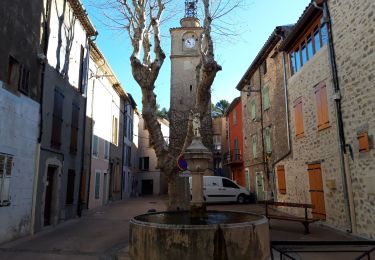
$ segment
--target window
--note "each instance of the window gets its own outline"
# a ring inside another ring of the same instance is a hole
[[[238,146],[238,139],[234,139],[234,150],[233,152],[234,158],[232,159],[236,160],[240,160],[240,152]]]
[[[152,148],[153,146],[153,142],[151,136],[152,135],[149,135],[148,142],[148,147]]]
[[[110,144],[106,139],[104,142],[104,158],[105,160],[109,160],[109,158]]]
[[[116,145],[118,145],[118,118],[114,116],[113,115],[112,122],[112,143]]]
[[[131,146],[126,145],[126,166],[131,166]]]
[[[263,86],[263,109],[266,110],[270,108],[270,102],[269,93],[269,89],[266,85],[264,88]]]
[[[63,123],[63,106],[64,96],[61,91],[57,88],[55,88],[54,97],[53,117],[52,124],[51,146],[52,147],[56,149],[60,149],[61,145],[61,134]]]
[[[246,178],[246,187],[249,192],[251,189],[251,185],[250,170],[248,169],[245,170],[246,176],[245,174]]]
[[[98,136],[94,135],[93,134],[92,148],[92,152],[93,156],[97,158],[98,157],[99,147],[99,140]]]
[[[9,56],[8,67],[8,72],[7,85],[10,87],[15,90],[17,89],[20,82],[20,79],[21,75],[20,74],[21,70],[21,66],[19,62],[14,58],[11,56]]]
[[[213,135],[213,140],[214,150],[217,151],[221,150],[221,136],[219,135]]]
[[[68,172],[67,188],[66,199],[66,204],[70,205],[73,204],[74,200],[74,196],[75,182],[75,172],[73,169],[69,169]]]
[[[139,169],[143,171],[148,171],[149,169],[149,157],[142,157],[140,158],[139,159]]]
[[[359,152],[366,152],[370,150],[370,146],[369,137],[367,132],[359,134],[357,138],[358,138],[359,146]]]
[[[330,126],[329,121],[328,108],[327,95],[326,90],[326,86],[324,83],[320,83],[315,89],[316,102],[317,106],[317,113],[318,129],[321,130],[326,128]]]
[[[129,138],[128,129],[128,117],[125,112],[124,121],[124,136]]]
[[[70,152],[75,153],[77,153],[78,133],[79,127],[78,128],[79,120],[79,113],[80,109],[78,104],[74,103],[72,104],[71,129],[71,134],[70,141],[71,139],[70,146]]]
[[[318,52],[321,48],[323,46],[328,42],[328,32],[326,23],[322,24],[320,22],[320,16],[315,18],[315,20],[310,27],[308,27],[306,32],[298,39],[295,45],[289,53],[290,63],[290,68],[292,75],[300,70],[300,69],[306,62],[312,58],[314,54]]]
[[[251,104],[251,118],[253,121],[256,120],[256,108],[255,101],[254,97],[252,97],[250,102]]]
[[[264,129],[264,136],[265,150],[267,154],[270,154],[272,151],[271,133],[271,127],[267,127],[265,128]]]
[[[233,125],[236,125],[237,121],[236,123],[237,120],[236,111],[234,108],[232,115],[233,119]]]
[[[8,70],[7,85],[14,91],[18,90],[26,95],[29,95],[29,83],[30,73],[26,66],[22,64],[19,63],[14,57],[10,56],[9,55],[8,66]]]
[[[84,84],[84,76],[83,72],[84,66],[84,49],[82,45],[80,47],[80,65],[79,69],[78,84],[79,89],[81,93],[85,93]]]
[[[295,99],[294,106],[295,126],[295,133],[296,137],[302,137],[304,133],[303,117],[302,104],[302,99],[301,97],[296,100]]]
[[[308,36],[307,41],[307,51],[308,59],[310,59],[313,55],[313,46],[311,36]]]
[[[133,121],[130,117],[129,119],[129,139],[132,143],[133,139]]]
[[[277,173],[278,189],[280,194],[286,194],[286,187],[285,174],[285,170],[283,165],[279,165],[278,167],[277,165]]]
[[[253,158],[256,159],[257,157],[257,140],[256,135],[253,135],[252,138],[252,146]]]
[[[96,172],[95,179],[95,199],[99,199],[100,195],[100,183],[101,175],[100,177],[101,173],[100,172]]]
[[[0,153],[0,207],[5,206],[9,206],[11,197],[10,196],[10,181],[12,173],[13,165],[13,156],[6,154],[4,154]]]
[[[223,187],[230,188],[232,188],[239,189],[238,185],[237,185],[233,182],[230,180],[224,178],[222,179]]]

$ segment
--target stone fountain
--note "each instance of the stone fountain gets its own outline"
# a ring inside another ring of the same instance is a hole
[[[162,212],[150,213],[137,216],[130,221],[130,255],[132,260],[211,260],[270,259],[268,219],[263,216],[245,212],[223,211],[207,211],[203,199],[203,174],[208,167],[211,155],[207,148],[202,144],[202,139],[199,133],[199,114],[195,114],[193,122],[194,136],[190,146],[185,150],[184,157],[192,174],[192,198],[190,211]]]

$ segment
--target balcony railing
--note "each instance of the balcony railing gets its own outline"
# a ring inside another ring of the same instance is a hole
[[[243,162],[242,155],[242,153],[240,149],[232,149],[234,150],[230,150],[230,152],[226,154],[226,164],[230,164],[241,163]]]

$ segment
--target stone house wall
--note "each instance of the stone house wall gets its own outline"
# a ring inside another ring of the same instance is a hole
[[[349,159],[350,173],[353,189],[352,193],[354,198],[354,208],[356,219],[357,234],[371,239],[375,239],[375,151],[374,147],[375,125],[375,86],[374,88],[375,74],[375,2],[371,0],[352,1],[348,0],[330,1],[328,3],[332,21],[332,27],[334,44],[340,89],[342,99],[341,101],[346,143],[352,148],[354,159]],[[370,141],[371,149],[366,152],[359,152],[358,135],[366,131],[370,137]]]
[[[311,203],[309,179],[307,168],[307,164],[314,163],[321,163],[321,167],[326,215],[326,222],[333,225],[344,229],[347,225],[347,218],[344,201],[342,183],[342,177],[340,172],[338,143],[334,102],[332,98],[333,86],[328,59],[328,54],[327,45],[325,45],[296,73],[292,77],[288,70],[288,82],[290,121],[290,125],[292,144],[292,154],[275,166],[284,165],[285,171],[286,194],[277,193],[277,200],[300,203]],[[330,127],[322,130],[318,130],[317,123],[317,117],[316,100],[314,91],[314,87],[321,82],[325,82],[326,86],[328,100],[329,120]],[[293,105],[295,100],[302,97],[302,104],[304,133],[302,137],[296,137],[295,124],[295,117]],[[284,209],[292,213],[302,214],[302,211],[298,209]],[[334,185],[328,186],[327,182],[334,183]]]

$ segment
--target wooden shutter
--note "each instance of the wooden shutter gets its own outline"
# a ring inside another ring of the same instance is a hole
[[[301,97],[296,100],[295,99],[294,106],[295,126],[295,133],[296,137],[302,137],[304,133],[303,116],[302,103],[302,99]]]
[[[10,179],[12,174],[13,162],[13,157],[8,155],[2,154],[0,154],[0,206],[9,206],[10,204]]]
[[[254,97],[252,98],[251,99],[251,119],[254,120],[256,119],[256,110],[255,101]]]
[[[286,187],[285,174],[285,170],[283,165],[279,165],[278,167],[277,165],[277,171],[278,189],[280,194],[286,194]]]
[[[51,146],[56,149],[59,149],[61,145],[61,135],[63,119],[62,117],[63,111],[63,102],[64,96],[56,87],[54,95],[54,105],[53,114],[52,131],[51,142]]]
[[[98,157],[98,143],[99,141],[98,136],[94,135],[93,136],[92,152],[93,156]]]
[[[315,89],[316,102],[317,106],[317,114],[318,128],[319,130],[324,129],[330,126],[329,122],[328,107],[328,102],[327,97],[326,86],[324,83],[320,83]]]
[[[79,113],[80,109],[78,104],[73,103],[72,106],[71,133],[71,137],[70,150],[72,153],[76,153],[77,151],[78,136],[78,132],[79,126],[78,128],[79,122]]]
[[[257,147],[256,136],[255,134],[252,138],[252,143],[253,157],[254,159],[257,158]]]
[[[366,133],[361,133],[363,134],[358,135],[359,148],[359,152],[366,152],[370,150],[370,146],[369,139],[367,131]]]
[[[269,108],[270,106],[269,90],[269,89],[266,85],[263,89],[263,109],[265,110]]]

